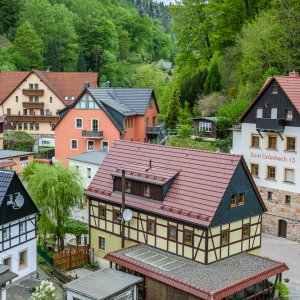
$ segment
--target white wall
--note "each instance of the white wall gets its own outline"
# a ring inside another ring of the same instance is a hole
[[[234,154],[242,154],[244,157],[249,168],[251,163],[259,164],[259,177],[254,179],[257,185],[259,186],[291,192],[300,192],[300,170],[299,166],[300,160],[300,132],[299,127],[291,127],[287,126],[281,134],[283,138],[283,142],[277,133],[262,132],[263,140],[260,136],[260,148],[255,148],[251,147],[251,138],[252,134],[258,134],[256,130],[256,124],[243,123],[241,132],[233,131],[233,145],[231,151]],[[295,184],[288,183],[284,182],[284,169],[286,168],[295,169]],[[296,137],[296,152],[285,151],[286,136],[291,136]],[[268,145],[268,134],[277,135],[277,150],[273,150],[267,149]],[[267,171],[267,166],[276,166],[276,181],[266,179]]]
[[[78,170],[82,176],[84,181],[84,188],[87,188],[92,180],[96,173],[99,168],[99,164],[94,164],[83,162],[77,161],[70,159],[69,160],[69,166],[72,166]],[[87,168],[90,168],[91,170],[91,178],[88,178],[87,175]]]
[[[37,269],[37,245],[35,235],[35,231],[33,231],[27,234],[27,240],[32,239],[32,240],[26,242],[26,229],[22,232],[19,238],[19,221],[10,222],[11,228],[10,236],[11,240],[11,248],[4,250],[2,250],[9,246],[9,237],[2,242],[2,234],[3,228],[7,228],[8,224],[1,226],[0,233],[0,263],[3,263],[3,260],[9,257],[11,258],[11,266],[10,270],[15,273],[19,275],[15,280],[17,280],[36,271]],[[19,253],[25,250],[27,251],[26,264],[24,267],[19,268]],[[35,230],[35,225],[34,219],[30,221],[27,217],[19,220],[21,221],[26,221],[27,231]]]

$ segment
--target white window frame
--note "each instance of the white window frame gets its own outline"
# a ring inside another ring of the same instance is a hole
[[[109,151],[109,141],[108,140],[105,140],[101,141],[101,150]],[[107,142],[107,149],[103,149],[103,143],[106,142]]]
[[[275,107],[271,108],[271,119],[277,119],[278,117],[278,109],[276,107],[274,108]]]
[[[4,261],[8,259],[10,259],[10,263],[9,267],[11,270],[12,264],[12,255],[10,255],[5,257],[2,259],[2,263],[4,266]],[[8,266],[7,264],[6,266]]]
[[[289,183],[295,183],[295,169],[289,168],[285,168],[284,171],[284,182]],[[293,179],[292,181],[288,180],[287,179],[287,171],[292,171],[292,178],[293,176],[292,180]]]
[[[23,233],[27,232],[26,231],[26,226],[25,221],[21,221],[19,224],[19,230],[20,234]],[[23,229],[21,231],[21,227],[22,225]]]
[[[90,179],[92,178],[92,174],[90,173],[92,173],[92,169],[89,167],[87,167],[86,170],[86,176],[89,180]]]
[[[99,119],[97,118],[91,118],[91,131],[95,131],[93,129],[93,122],[95,119],[98,123],[98,126],[97,131],[99,131],[100,125]]]
[[[2,240],[4,241],[8,240],[10,236],[9,227],[5,227],[7,228],[2,228]],[[6,232],[6,236],[4,236],[4,232]]]
[[[212,123],[208,122],[199,122],[199,131],[202,132],[211,132],[212,130]]]
[[[78,150],[78,139],[70,139],[70,150],[74,150]],[[72,141],[76,141],[77,146],[76,149],[74,148],[72,148]]]
[[[27,248],[25,249],[24,249],[18,252],[18,268],[19,270],[24,269],[27,267],[28,267],[28,248]],[[21,252],[26,252],[25,264],[21,266],[20,265],[20,253],[23,253]]]
[[[75,129],[83,129],[83,118],[75,118]],[[77,120],[81,120],[81,127],[77,127]]]
[[[263,108],[257,108],[256,111],[256,118],[263,118]]]
[[[94,151],[95,149],[95,141],[93,140],[87,140],[87,151]],[[89,142],[93,142],[93,149],[89,149]]]

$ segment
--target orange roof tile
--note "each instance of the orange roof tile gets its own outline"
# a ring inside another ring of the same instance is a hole
[[[73,98],[76,99],[84,88],[84,83],[88,82],[91,87],[97,87],[98,77],[98,73],[94,72],[49,72],[36,70],[32,70],[31,72],[6,71],[0,72],[0,104],[4,102],[9,96],[30,74],[35,73],[52,91],[62,101],[67,105],[71,103],[71,97],[75,97]],[[68,101],[64,101],[65,97],[68,97]]]
[[[87,190],[86,195],[96,198],[113,202],[121,203],[121,193],[113,193],[113,184],[112,173],[118,172],[121,167],[130,165],[133,167],[138,163],[144,166],[149,164],[151,158],[152,168],[159,169],[165,169],[163,174],[167,172],[168,178],[177,175],[162,203],[157,203],[153,201],[142,201],[135,196],[127,195],[126,202],[129,206],[178,219],[204,226],[209,226],[214,216],[233,175],[240,162],[244,162],[243,158],[239,155],[235,155],[163,146],[158,145],[124,141],[116,141],[107,155]],[[255,190],[261,202],[262,207],[265,208],[257,190]],[[254,182],[253,184],[254,189],[256,189]],[[245,171],[248,172],[247,166]],[[249,177],[252,180],[251,174]]]
[[[272,76],[274,77],[269,77],[264,84],[262,88],[255,98],[247,108],[239,119],[241,123],[248,112],[253,106],[273,80],[276,80],[286,95],[299,113],[300,113],[300,78],[298,77],[286,76]]]

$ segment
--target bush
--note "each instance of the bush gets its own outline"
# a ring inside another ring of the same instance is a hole
[[[189,125],[181,125],[179,130],[178,135],[181,138],[190,138],[192,134],[192,130],[193,130],[191,126]]]
[[[35,143],[35,139],[33,138],[27,133],[23,131],[6,131],[4,134],[4,148],[8,150],[23,151],[27,151],[29,152],[33,150],[33,147]]]

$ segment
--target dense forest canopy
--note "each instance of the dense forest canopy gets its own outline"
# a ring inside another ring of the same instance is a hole
[[[33,68],[43,69],[48,65],[51,71],[100,71],[102,82],[108,80],[114,85],[121,86],[131,86],[131,80],[126,73],[134,65],[156,61],[160,59],[170,60],[172,55],[172,40],[170,32],[170,26],[171,19],[168,13],[168,8],[162,3],[157,3],[150,0],[137,0],[132,2],[127,0],[10,0],[2,0],[0,10],[0,32],[6,44],[1,46],[0,61],[0,70],[29,70]]]
[[[99,71],[102,85],[108,79],[113,86],[134,87],[154,87],[160,107],[160,121],[173,126],[189,125],[189,117],[193,115],[216,115],[220,117],[220,128],[225,132],[229,126],[235,123],[238,117],[259,90],[267,77],[275,74],[284,75],[291,71],[300,69],[300,0],[182,0],[166,6],[163,2],[149,0],[2,0],[0,10],[0,70],[25,70],[50,66],[51,71]],[[174,75],[163,70],[155,63],[162,59],[175,63]]]

